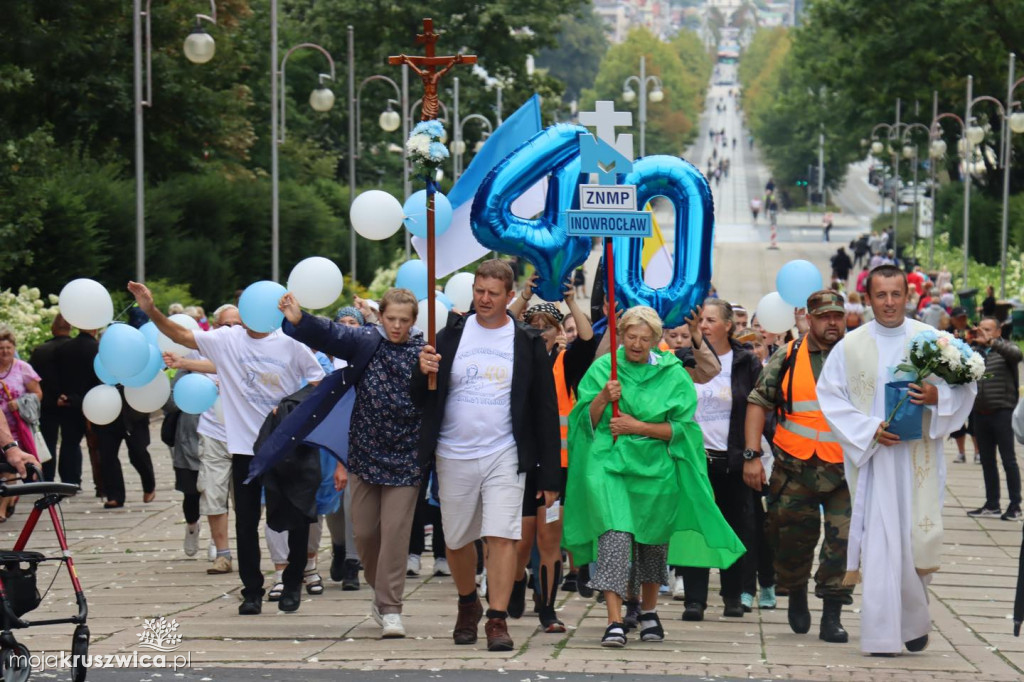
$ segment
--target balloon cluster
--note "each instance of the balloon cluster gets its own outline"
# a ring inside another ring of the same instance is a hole
[[[769,293],[761,299],[756,308],[757,319],[763,328],[770,333],[783,334],[795,325],[795,309],[804,307],[809,296],[823,288],[823,279],[818,267],[806,260],[794,260],[789,262],[780,269],[776,278],[777,291]]]
[[[116,387],[119,383],[124,389],[124,400],[136,411],[147,413],[162,409],[171,394],[170,380],[164,370],[163,353],[186,355],[189,349],[175,343],[158,331],[153,322],[148,322],[138,329],[120,322],[113,323],[113,301],[102,284],[88,279],[76,279],[64,286],[59,297],[59,305],[62,314],[71,325],[88,330],[106,328],[101,337],[98,352],[93,361],[93,369],[102,383],[88,391],[83,399],[83,412],[89,421],[98,425],[110,424],[120,416],[122,409],[121,393]],[[205,376],[195,375],[195,379],[208,383],[207,395],[212,387],[212,399],[194,405],[204,407],[196,414],[210,408],[217,397],[217,386]],[[169,317],[173,322],[190,329],[199,329],[198,323],[188,315],[178,314]],[[187,388],[182,394],[192,394]],[[178,391],[176,386],[175,395],[177,403]]]

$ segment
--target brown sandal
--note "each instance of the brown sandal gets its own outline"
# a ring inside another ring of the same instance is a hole
[[[143,498],[143,503],[149,503],[155,500],[156,495],[156,491],[152,491],[144,493]]]

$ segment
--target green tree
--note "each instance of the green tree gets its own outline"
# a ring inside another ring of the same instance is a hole
[[[617,109],[634,111],[634,126],[638,125],[638,98],[628,104],[622,99],[624,81],[631,76],[638,75],[641,57],[645,60],[646,74],[659,77],[663,83],[664,99],[658,103],[648,102],[647,111],[646,147],[649,154],[661,154],[680,155],[696,134],[695,122],[698,116],[706,84],[687,72],[674,45],[661,41],[647,29],[639,28],[631,31],[623,43],[611,47],[603,59],[593,89],[584,90],[581,108],[590,109],[596,100],[615,100]]]
[[[564,101],[579,100],[583,89],[593,87],[601,60],[609,48],[603,20],[595,14],[589,3],[576,15],[564,15],[563,20],[563,27],[557,39],[557,47],[543,50],[537,60],[537,66],[548,70],[549,74],[565,84]]]

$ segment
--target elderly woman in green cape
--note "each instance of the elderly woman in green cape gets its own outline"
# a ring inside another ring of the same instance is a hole
[[[746,550],[716,507],[708,478],[701,430],[693,420],[697,397],[692,380],[674,354],[655,349],[662,334],[662,322],[653,308],[640,306],[627,310],[619,322],[618,381],[610,380],[610,354],[596,360],[580,384],[577,404],[571,412],[569,426],[569,462],[563,542],[581,564],[597,560],[597,568],[590,585],[605,594],[609,624],[601,645],[620,648],[627,640],[620,610],[631,580],[641,585],[640,639],[644,641],[661,641],[665,635],[656,611],[659,586],[667,582],[666,563],[725,568],[733,564]],[[611,402],[619,401],[620,416],[612,417]]]

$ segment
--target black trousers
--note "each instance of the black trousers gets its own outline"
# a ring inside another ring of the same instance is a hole
[[[425,550],[425,524],[433,524],[433,533],[432,546],[435,559],[446,558],[446,551],[444,531],[439,507],[432,506],[421,494],[415,510],[409,545],[409,554],[422,555]]]
[[[155,490],[155,476],[152,462],[148,447],[150,443],[148,415],[144,420],[133,422],[126,426],[121,418],[110,424],[96,427],[105,494],[108,500],[125,503],[125,487],[121,463],[119,459],[119,452],[122,441],[126,444],[131,464],[139,474],[144,492],[151,492]]]
[[[239,575],[243,584],[242,595],[244,599],[262,599],[264,576],[261,570],[260,527],[262,512],[262,482],[259,477],[245,485],[253,455],[232,454],[232,475],[234,498],[237,553]],[[299,524],[298,528],[289,529],[288,534],[289,553],[287,566],[283,573],[282,581],[288,590],[300,588],[307,559],[307,547],[309,539],[309,524]]]
[[[774,567],[774,553],[766,538],[765,524],[767,515],[763,505],[763,493],[758,492],[751,489],[752,511],[752,524],[749,537],[750,541],[747,545],[748,551],[741,561],[743,562],[743,592],[754,595],[758,584],[763,588],[774,586],[776,582]]]
[[[741,471],[720,472],[709,469],[709,477],[715,497],[716,504],[733,530],[744,544],[749,547],[750,528],[752,523],[751,489],[744,484]],[[706,606],[708,596],[710,569],[684,566],[682,572],[685,588],[685,601],[701,603]],[[721,586],[720,595],[724,598],[739,598],[742,591],[744,556],[737,560],[731,567],[720,571]]]
[[[82,455],[81,442],[86,433],[86,422],[81,410],[68,407],[42,408],[40,419],[40,431],[52,455],[52,459],[42,465],[44,477],[47,481],[53,481],[58,473],[62,482],[81,485],[82,473]]]
[[[997,509],[1000,505],[1000,484],[996,454],[997,448],[1003,466],[1010,505],[1020,507],[1021,503],[1021,482],[1019,468],[1015,455],[1012,425],[1012,409],[1006,408],[988,414],[974,413],[974,434],[976,438],[982,467],[986,496],[986,507]]]

